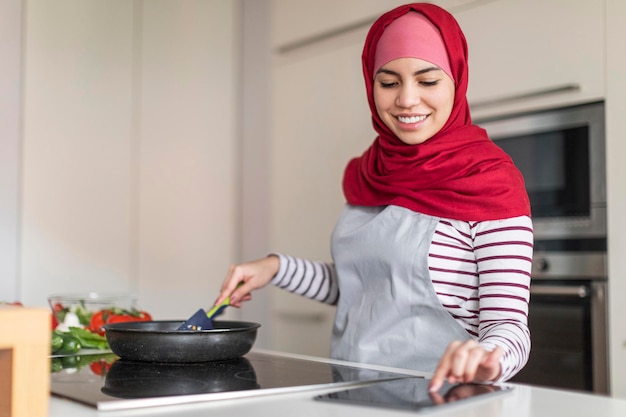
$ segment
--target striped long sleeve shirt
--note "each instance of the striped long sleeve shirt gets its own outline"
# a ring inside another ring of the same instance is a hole
[[[533,243],[532,220],[526,216],[500,220],[476,222],[449,220],[439,220],[429,251],[429,273],[437,295],[442,305],[465,330],[486,349],[491,350],[499,345],[504,351],[500,381],[507,381],[526,364],[530,350],[530,334],[527,323]],[[340,297],[335,269],[332,263],[306,260],[278,253],[280,260],[280,268],[272,283],[291,292],[335,306]]]

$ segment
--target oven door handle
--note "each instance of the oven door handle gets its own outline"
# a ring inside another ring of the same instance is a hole
[[[549,285],[538,285],[536,286],[531,286],[530,291],[531,295],[538,295],[561,296],[583,298],[589,297],[589,289],[585,285],[575,286]]]

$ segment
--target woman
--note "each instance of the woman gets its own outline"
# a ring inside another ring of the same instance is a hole
[[[453,16],[437,6],[419,3],[400,6],[381,16],[370,28],[361,58],[376,139],[363,155],[350,161],[344,174],[343,187],[347,203],[331,236],[333,263],[314,262],[279,254],[230,268],[216,303],[230,295],[233,306],[250,299],[250,292],[271,282],[290,291],[337,306],[331,345],[331,356],[340,359],[434,372],[430,388],[436,392],[443,383],[505,381],[517,373],[526,363],[531,345],[527,319],[533,238],[528,199],[521,175],[508,156],[490,141],[484,130],[472,124],[466,97],[468,77],[466,40]]]

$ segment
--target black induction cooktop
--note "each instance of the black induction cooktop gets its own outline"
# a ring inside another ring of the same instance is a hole
[[[292,356],[253,351],[241,358],[225,361],[184,364],[137,362],[125,361],[112,354],[104,355],[81,356],[78,360],[70,357],[79,365],[62,368],[53,366],[51,377],[51,391],[53,395],[66,398],[103,410],[116,410],[256,396],[299,391],[328,387],[340,387],[353,385],[363,382],[403,378],[407,375],[329,363]]]

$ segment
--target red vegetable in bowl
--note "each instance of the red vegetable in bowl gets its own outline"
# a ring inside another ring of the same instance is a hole
[[[116,308],[112,308],[99,311],[93,314],[89,326],[86,328],[92,332],[104,335],[104,331],[103,326],[106,324],[125,322],[142,321],[151,321],[152,317],[148,312],[139,310],[128,310]]]
[[[59,320],[57,319],[57,315],[61,315],[62,311],[64,310],[63,306],[59,303],[56,303],[53,308],[52,321],[52,330],[55,330],[59,324]]]
[[[86,328],[90,331],[102,335],[104,334],[102,327],[105,323],[106,316],[105,315],[108,310],[102,310],[93,314],[88,327]]]

